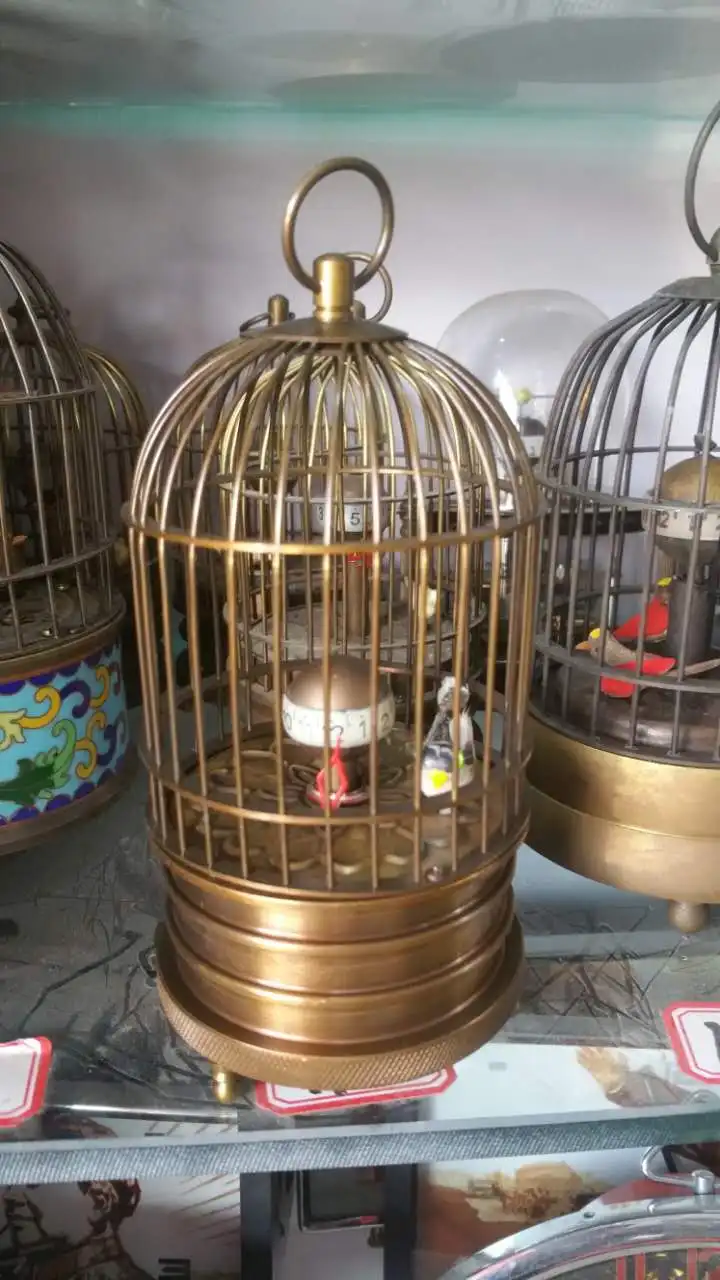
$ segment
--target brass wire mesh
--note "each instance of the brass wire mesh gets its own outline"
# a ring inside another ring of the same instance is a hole
[[[129,499],[134,471],[140,447],[148,428],[149,421],[141,396],[126,371],[104,352],[94,347],[86,346],[85,353],[92,372],[97,392],[97,409],[102,438],[103,461],[108,507],[116,523],[123,504]]]
[[[92,371],[60,304],[45,280],[17,250],[0,245],[0,595],[0,660],[7,668],[20,669],[38,652],[57,648],[101,627],[122,612],[122,604],[113,593],[110,557],[112,538],[103,479],[102,440],[95,408]]]

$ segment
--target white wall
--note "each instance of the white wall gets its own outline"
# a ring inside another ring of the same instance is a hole
[[[392,319],[425,341],[436,342],[452,318],[479,297],[509,288],[556,287],[578,291],[612,314],[677,276],[705,270],[685,228],[682,213],[682,174],[692,137],[682,126],[614,125],[549,130],[520,123],[478,127],[448,119],[433,125],[366,123],[237,128],[235,137],[165,140],[155,137],[97,137],[0,131],[0,234],[34,258],[71,310],[79,335],[126,361],[155,407],[177,376],[206,348],[232,335],[243,318],[262,309],[268,292],[288,290],[295,309],[307,307],[308,297],[289,277],[279,249],[282,213],[294,185],[310,166],[334,154],[359,153],[379,165],[391,183],[396,203],[396,237],[387,262],[396,288]],[[312,194],[300,222],[299,245],[306,262],[325,249],[369,249],[379,224],[375,199],[365,181],[353,175],[335,178]],[[720,174],[703,180],[701,205],[709,234],[720,221]],[[378,296],[368,288],[368,306]]]

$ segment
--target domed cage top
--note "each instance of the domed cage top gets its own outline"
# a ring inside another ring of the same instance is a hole
[[[281,324],[296,317],[290,312],[289,301],[284,295],[276,294],[269,297],[266,311],[252,316],[240,324],[237,335],[205,353],[189,367],[186,377],[190,377],[210,361],[214,361],[225,352],[234,350],[237,343],[254,330]],[[199,422],[188,447],[192,455],[192,466],[200,469],[204,457],[206,436],[211,433],[218,418],[223,416],[224,410],[223,404],[214,402],[207,417]],[[234,404],[239,392],[239,383],[234,381],[226,387],[226,399],[229,412]]]
[[[697,227],[693,198],[698,159],[719,109],[699,136],[687,174],[686,207],[689,226],[710,262],[710,277],[677,280],[597,331],[579,350],[568,367],[553,407],[538,477],[550,500],[545,526],[537,644],[539,681],[533,699],[536,716],[582,742],[659,761],[715,766],[720,762],[720,640],[716,625],[720,561],[720,426],[717,415],[718,373],[720,369],[720,281],[717,238],[708,244]]]
[[[124,607],[113,591],[110,561],[112,538],[103,477],[102,440],[95,410],[93,374],[60,304],[45,280],[17,251],[6,245],[0,246],[0,589],[0,662],[6,672],[31,667],[38,651],[55,650],[69,657],[74,642],[115,625]]]
[[[269,297],[266,311],[253,315],[241,323],[236,337],[214,348],[195,361],[188,371],[188,377],[209,360],[213,360],[225,351],[234,350],[237,342],[257,329],[270,328],[295,319],[295,314],[291,311],[288,298],[281,294],[274,294]],[[200,423],[192,441],[192,447],[198,466],[202,463],[206,435],[213,430],[217,420],[225,414],[224,405],[215,401],[207,418]],[[383,297],[380,307],[371,318],[376,321],[383,320],[392,303],[393,293],[392,283],[384,265],[380,263],[376,269],[383,285]],[[227,385],[226,400],[230,412],[239,392],[241,378]],[[353,262],[369,263],[372,258],[369,254],[357,251],[346,254]],[[365,318],[365,309],[361,301],[355,299],[352,304],[353,314],[360,319]],[[248,372],[243,367],[243,376]]]
[[[92,376],[95,393],[95,409],[101,437],[101,455],[108,515],[114,528],[118,525],[122,504],[129,498],[133,472],[139,448],[148,426],[147,416],[139,393],[125,371],[104,352],[94,347],[84,346],[83,353]],[[52,350],[54,364],[59,370],[67,354],[45,312],[38,311],[35,316],[36,324],[29,323],[22,299],[18,297],[6,312],[14,321],[13,336],[16,347],[21,353],[24,366],[42,376],[45,355],[43,345]],[[6,341],[0,347],[0,377],[13,377],[14,354]],[[65,309],[64,316],[69,326],[71,322],[70,312]],[[66,371],[68,378],[73,378],[70,368]]]
[[[522,945],[513,919],[511,882],[515,850],[528,825],[524,782],[539,510],[535,480],[517,434],[492,396],[459,365],[354,309],[354,294],[380,266],[391,239],[393,212],[389,188],[375,168],[353,158],[323,165],[306,179],[287,210],[284,239],[287,262],[315,297],[314,318],[285,322],[227,344],[200,363],[159,414],[140,452],[129,511],[129,535],[143,680],[151,840],[168,873],[168,917],[158,942],[161,999],[174,1025],[192,1045],[234,1071],[316,1087],[350,1087],[350,1081],[401,1080],[461,1056],[500,1026],[516,999]],[[357,275],[350,255],[324,254],[309,275],[296,259],[293,228],[302,197],[336,167],[369,175],[381,194],[385,218],[379,248]],[[501,563],[508,543],[516,570],[508,611],[512,673],[503,696],[492,693],[498,641]],[[188,651],[187,686],[180,685],[171,657],[171,601],[185,597]],[[162,605],[158,626],[151,606],[156,580]]]

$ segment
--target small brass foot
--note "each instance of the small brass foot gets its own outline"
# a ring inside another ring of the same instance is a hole
[[[680,932],[686,934],[699,932],[707,926],[709,919],[709,908],[707,904],[680,901],[668,903],[668,915],[671,926]]]
[[[214,1066],[212,1070],[213,1086],[213,1091],[218,1102],[222,1104],[232,1104],[235,1100],[237,1080],[235,1074],[219,1066]]]

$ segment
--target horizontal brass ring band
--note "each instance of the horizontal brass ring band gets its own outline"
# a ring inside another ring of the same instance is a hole
[[[501,962],[505,944],[505,933],[498,934],[493,948],[482,948],[451,966],[442,973],[381,992],[344,995],[312,995],[267,988],[234,978],[204,963],[185,946],[167,920],[166,932],[175,954],[175,962],[183,982],[194,991],[200,1001],[217,1015],[269,1038],[279,1037],[310,1045],[320,1043],[351,1044],[359,1038],[371,1042],[393,1035],[421,1035],[425,1027],[462,1009],[491,984]]]
[[[516,847],[528,829],[524,821],[522,833],[502,854],[464,874],[405,892],[379,892],[357,895],[336,893],[314,894],[289,889],[284,890],[220,876],[186,862],[165,859],[155,843],[153,847],[165,865],[171,882],[176,879],[181,883],[183,896],[214,918],[235,928],[267,936],[321,943],[343,942],[351,931],[356,942],[410,933],[440,923],[476,900],[495,892],[498,881],[513,873]]]
[[[392,989],[404,982],[417,981],[447,968],[462,956],[484,945],[491,948],[500,928],[508,929],[512,908],[510,867],[492,895],[472,904],[442,923],[406,935],[356,942],[350,927],[344,942],[318,944],[242,932],[214,920],[172,889],[168,903],[169,920],[191,951],[203,961],[235,977],[277,989],[328,994]]]
[[[429,1074],[461,1059],[491,1039],[500,1030],[518,1002],[524,976],[522,934],[515,921],[491,992],[481,992],[470,1006],[427,1029],[423,1037],[402,1039],[394,1036],[368,1046],[360,1038],[353,1044],[340,1047],[324,1044],[309,1046],[279,1039],[268,1040],[209,1012],[181,980],[164,926],[159,927],[156,936],[159,999],[171,1025],[190,1048],[213,1063],[240,1076],[296,1087],[337,1090],[374,1087],[399,1083]]]
[[[48,638],[22,652],[2,657],[2,678],[8,680],[54,672],[60,668],[83,659],[92,654],[105,648],[121,631],[126,611],[125,602],[118,595],[113,616],[108,622],[63,640]]]
[[[636,755],[626,755],[588,745],[564,734],[538,720],[533,720],[535,747],[528,771],[528,781],[535,795],[539,792],[576,811],[622,827],[632,827],[658,838],[673,837],[686,841],[703,840],[720,834],[720,765],[716,768],[655,761]],[[530,823],[537,824],[534,813]]]
[[[620,824],[575,809],[542,792],[531,790],[532,819],[528,843],[542,855],[568,869],[593,880],[643,895],[684,902],[720,902],[720,871],[719,842],[717,834],[704,838],[663,835]]]

